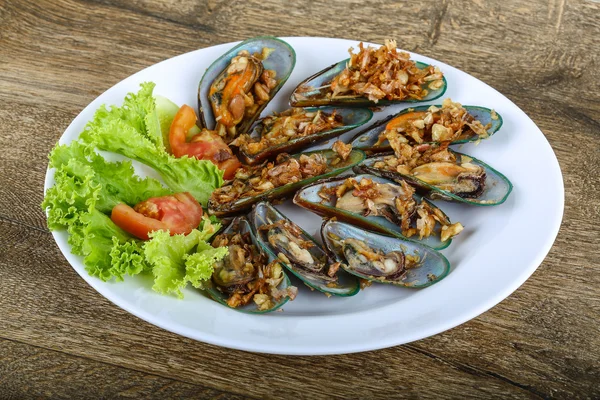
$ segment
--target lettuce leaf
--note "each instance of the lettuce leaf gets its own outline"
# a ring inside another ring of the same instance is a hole
[[[47,196],[48,200],[55,200],[61,196],[75,196],[74,202],[82,198],[93,199],[93,206],[104,213],[109,213],[115,205],[122,202],[130,205],[134,205],[151,197],[157,197],[172,194],[171,190],[164,188],[158,180],[147,177],[143,179],[137,176],[130,161],[114,162],[108,162],[101,156],[75,140],[68,145],[57,145],[50,154],[50,166],[56,168],[55,177],[56,185],[51,189],[53,196]],[[55,226],[65,225],[60,207],[51,207],[51,215],[48,222]]]
[[[114,276],[117,281],[121,281],[125,275],[133,276],[141,273],[150,272],[152,267],[145,261],[145,258],[143,252],[143,242],[139,241],[136,239],[124,242],[120,242],[117,238],[113,237],[113,245],[110,250],[111,267],[107,270],[108,274],[104,275],[103,278],[105,281]]]
[[[105,281],[114,277],[118,280],[122,280],[124,275],[134,275],[149,269],[142,253],[142,243],[114,224],[104,212],[109,213],[114,205],[126,199],[135,202],[149,194],[156,196],[168,193],[167,189],[163,188],[158,181],[150,179],[141,179],[135,175],[130,163],[110,163],[95,153],[87,156],[83,146],[75,141],[68,146],[62,145],[55,147],[50,157],[50,165],[57,169],[55,173],[55,185],[47,191],[42,205],[48,212],[48,226],[53,230],[67,227],[69,235],[68,241],[74,254],[83,256],[83,263],[88,273]]]
[[[125,124],[133,128],[147,139],[158,149],[164,148],[163,139],[160,123],[156,109],[156,104],[152,95],[155,85],[153,82],[145,82],[140,85],[141,87],[138,93],[128,93],[125,98],[121,107],[114,107],[108,108],[103,104],[96,112],[93,119],[87,124],[87,129],[104,126],[110,121],[119,120]]]
[[[227,248],[213,248],[206,242],[221,226],[211,218],[205,217],[199,227],[186,236],[180,235],[170,236],[168,232],[155,232],[149,241],[138,240],[114,224],[109,216],[114,206],[122,202],[132,206],[151,197],[158,197],[177,192],[189,191],[204,204],[213,190],[222,184],[222,173],[213,163],[184,158],[177,159],[167,154],[163,146],[163,133],[152,95],[154,84],[144,84],[138,94],[129,94],[121,107],[101,107],[79,139],[67,145],[56,145],[49,157],[49,167],[55,169],[55,185],[47,190],[42,205],[48,214],[48,225],[51,230],[67,229],[72,253],[83,257],[85,268],[89,274],[105,281],[112,279],[122,280],[126,274],[131,276],[143,273],[152,273],[155,278],[154,289],[162,293],[173,293],[182,298],[181,289],[189,283],[198,288],[212,275],[214,262],[227,255]],[[96,152],[96,148],[115,152],[140,161],[156,169],[170,188],[166,188],[156,179],[138,177],[130,161],[109,162]]]
[[[79,223],[80,212],[86,212],[90,207],[94,207],[95,201],[99,187],[95,186],[93,182],[93,174],[84,175],[80,177],[70,176],[67,171],[60,169],[55,172],[55,182],[54,186],[48,189],[46,193],[41,207],[47,211],[48,215],[47,221],[49,229],[53,230],[66,228]]]
[[[153,84],[146,82],[136,96],[128,96],[122,107],[113,107],[109,110],[104,106],[99,109],[95,117],[86,127],[80,138],[88,146],[120,154],[145,164],[156,170],[169,188],[175,192],[190,192],[202,205],[206,206],[211,193],[223,184],[223,172],[216,165],[209,161],[185,157],[177,158],[167,153],[163,144],[163,135],[152,95]],[[131,116],[132,113],[136,114],[144,114],[144,119],[137,116]],[[131,104],[135,102],[141,103],[136,107]]]
[[[142,251],[143,242],[134,238],[113,223],[109,217],[94,208],[88,213],[82,213],[80,219],[82,228],[78,232],[81,236],[81,253],[84,257],[84,264],[88,273],[105,281],[115,277],[117,281],[122,281],[124,275],[132,276],[151,269],[145,261]]]
[[[203,281],[209,280],[213,272],[213,264],[227,255],[228,251],[227,247],[214,248],[204,241],[220,228],[220,224],[213,224],[205,216],[202,231],[194,230],[189,235],[176,235],[170,236],[169,232],[164,231],[152,232],[150,241],[145,244],[144,251],[146,262],[151,265],[155,280],[153,290],[163,294],[174,294],[180,298],[184,297],[181,291],[189,281],[196,289],[201,287]]]

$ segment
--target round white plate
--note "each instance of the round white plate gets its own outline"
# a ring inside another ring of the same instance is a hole
[[[295,281],[300,290],[297,298],[283,307],[284,311],[263,315],[248,315],[231,310],[207,298],[191,288],[185,290],[183,300],[157,294],[151,290],[152,281],[140,277],[126,278],[125,282],[103,282],[87,275],[80,258],[71,254],[65,231],[52,232],[57,244],[74,269],[96,290],[118,306],[154,325],[187,337],[225,347],[265,353],[313,355],[358,352],[389,347],[421,339],[444,331],[472,319],[500,302],[520,286],[539,266],[550,249],[559,229],[563,213],[564,195],[562,176],[556,157],[541,131],[525,113],[503,95],[474,77],[433,59],[414,54],[413,59],[440,66],[448,82],[446,96],[467,105],[480,105],[495,109],[504,118],[504,125],[493,137],[480,143],[458,146],[459,150],[483,160],[507,176],[515,187],[504,204],[492,208],[437,202],[453,221],[461,221],[466,228],[443,253],[452,264],[451,272],[444,280],[426,289],[414,290],[376,284],[350,298],[326,297]],[[157,84],[155,91],[181,105],[185,103],[196,107],[196,89],[205,69],[235,43],[230,43],[187,53],[146,68],[112,87],[87,106],[73,121],[59,140],[63,144],[76,138],[101,104],[120,104],[127,93],[137,91],[141,82],[152,81]],[[265,112],[287,109],[288,98],[295,86],[308,76],[348,56],[347,49],[359,42],[325,38],[284,38],[297,52],[297,63],[291,77]],[[320,218],[288,202],[278,207],[310,233],[316,233],[321,223]],[[375,114],[376,120],[410,105],[389,107]],[[45,189],[53,185],[53,174],[50,170],[46,178]],[[351,131],[342,138],[348,138],[356,133]]]

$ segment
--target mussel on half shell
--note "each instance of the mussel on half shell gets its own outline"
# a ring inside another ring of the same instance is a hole
[[[302,107],[322,106],[368,107],[373,106],[383,106],[407,102],[423,102],[435,100],[443,95],[447,86],[446,80],[439,68],[411,60],[409,54],[397,50],[395,41],[386,40],[385,44],[377,49],[359,43],[359,54],[353,54],[350,48],[351,58],[339,62],[319,72],[300,83],[290,97],[290,105]]]
[[[209,295],[216,301],[230,308],[247,313],[264,313],[277,310],[289,300],[294,298],[298,289],[292,286],[279,261],[265,252],[258,243],[248,221],[245,217],[237,217],[222,231],[215,236],[212,242],[213,247],[228,246],[228,255],[222,260],[215,263],[212,277],[206,288]]]
[[[249,134],[241,134],[230,144],[239,148],[241,156],[246,164],[254,165],[268,159],[272,159],[282,152],[293,153],[312,145],[340,135],[363,125],[369,121],[374,113],[368,109],[355,109],[328,107],[321,108],[293,108],[260,119]]]
[[[289,44],[277,38],[264,36],[248,39],[229,50],[212,64],[205,72],[199,84],[198,93],[199,114],[202,127],[216,131],[228,143],[240,134],[248,132],[255,121],[263,110],[288,79],[295,65],[295,52]]]
[[[429,199],[441,199],[449,201],[456,201],[474,205],[489,206],[503,204],[512,190],[512,185],[506,177],[485,163],[473,157],[448,149],[446,145],[424,144],[415,147],[407,146],[399,157],[394,154],[368,158],[354,168],[355,172],[372,174],[396,181],[405,180],[422,191]],[[409,152],[419,152],[416,156],[404,153]]]
[[[450,272],[450,265],[447,259],[440,253],[422,244],[382,235],[359,228],[349,224],[333,220],[327,220],[322,224],[321,233],[324,244],[329,253],[339,262],[344,270],[360,278],[375,282],[391,284],[404,287],[417,288],[427,287],[443,279]]]
[[[404,181],[398,183],[373,175],[364,174],[350,177],[339,177],[318,181],[301,189],[294,197],[294,203],[327,218],[334,218],[370,230],[421,243],[436,249],[446,248],[451,242],[451,238],[463,230],[460,223],[453,223],[437,206],[415,193],[415,189]]]
[[[352,140],[352,146],[371,154],[391,151],[390,139],[394,141],[402,141],[412,145],[424,143],[439,143],[448,141],[452,144],[458,144],[486,139],[490,137],[499,130],[503,123],[502,118],[498,113],[485,107],[462,105],[453,102],[449,99],[445,99],[443,105],[411,107],[373,124],[360,132]]]
[[[257,166],[241,168],[236,174],[234,180],[216,190],[212,194],[208,204],[209,213],[220,217],[235,214],[248,209],[254,204],[262,200],[272,200],[290,196],[301,187],[319,179],[337,175],[353,167],[363,160],[365,156],[361,150],[352,150],[347,154],[345,160],[338,152],[330,150],[320,150],[293,155],[279,154],[274,162],[265,163]]]
[[[308,286],[329,295],[342,296],[353,296],[359,291],[359,281],[354,276],[350,275],[339,269],[340,264],[333,260],[319,245],[315,240],[297,225],[283,215],[268,202],[257,203],[251,213],[250,219],[258,240],[267,253],[278,258],[285,267]]]

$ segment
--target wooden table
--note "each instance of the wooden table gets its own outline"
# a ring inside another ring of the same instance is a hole
[[[332,1],[319,5],[309,0],[289,2],[272,0],[223,1],[93,0],[0,0],[0,269],[0,398],[143,397],[153,398],[194,397],[224,398],[335,397],[561,397],[600,397],[600,265],[599,261],[600,121],[600,2],[587,0],[473,1]],[[509,298],[479,317],[445,333],[408,345],[360,354],[316,357],[290,357],[254,354],[224,349],[186,339],[148,324],[113,305],[85,283],[62,257],[49,232],[40,206],[48,153],[73,118],[100,93],[138,70],[181,53],[261,34],[281,36],[334,36],[381,43],[387,38],[397,38],[399,46],[456,66],[493,86],[520,106],[542,129],[559,159],[564,176],[566,201],[563,225],[552,250],[535,274]]]

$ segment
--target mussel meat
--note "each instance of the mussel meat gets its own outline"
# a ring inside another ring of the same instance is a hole
[[[268,50],[263,48],[263,53],[259,55],[252,55],[246,50],[242,50],[231,60],[230,64],[215,80],[210,86],[209,97],[217,125],[216,129],[219,135],[231,141],[236,135],[236,127],[244,117],[254,117],[260,106],[270,100],[270,92],[277,84],[274,70],[264,70],[262,63],[263,57],[268,54]]]
[[[424,144],[413,147],[403,142],[395,150],[395,155],[385,155],[369,158],[354,168],[355,172],[372,174],[396,181],[405,180],[425,193],[428,198],[455,201],[476,205],[489,206],[501,204],[505,201],[512,190],[512,185],[506,177],[488,165],[472,157],[447,149],[448,143],[440,144]]]
[[[444,94],[446,87],[446,81],[438,67],[431,66],[411,60],[409,54],[397,50],[395,40],[386,40],[384,45],[378,48],[364,47],[363,43],[359,43],[359,52],[355,55],[351,47],[349,51],[351,58],[340,62],[310,77],[299,85],[291,95],[290,102],[291,106],[318,106],[327,105],[360,106],[385,105],[403,102],[416,102],[433,100]]]
[[[394,180],[404,178],[410,182],[426,188],[433,187],[439,189],[439,194],[450,193],[459,198],[476,198],[482,194],[485,188],[486,178],[486,171],[483,166],[471,163],[472,159],[466,156],[461,157],[456,153],[448,149],[448,142],[439,145],[435,144],[424,144],[416,146],[411,146],[406,143],[392,143],[396,154],[372,158],[357,168],[362,172],[372,173]]]
[[[269,244],[277,251],[277,255],[281,260],[298,266],[304,269],[307,273],[320,278],[328,282],[337,282],[337,269],[335,265],[328,263],[327,257],[317,258],[308,250],[317,245],[313,241],[302,239],[302,233],[297,225],[285,220],[280,220],[272,224],[262,225],[260,231],[266,231]]]
[[[485,188],[485,169],[481,166],[466,162],[460,164],[442,161],[440,162],[433,162],[421,165],[411,170],[411,175],[420,180],[436,187],[443,191],[449,192],[464,198],[477,198],[482,194]]]
[[[416,213],[416,202],[413,198],[414,190],[404,182],[402,186],[389,183],[378,183],[368,178],[364,178],[358,181],[353,177],[346,179],[340,186],[330,188],[335,190],[335,207],[365,216],[381,216],[400,226],[406,231],[409,229],[410,221]],[[326,187],[320,191],[320,196],[325,197],[329,191]],[[429,235],[429,233],[423,233],[423,235]]]
[[[359,271],[363,274],[376,277],[382,277],[388,280],[397,280],[402,278],[406,271],[406,258],[403,252],[399,251],[392,251],[386,254],[380,250],[375,250],[369,247],[365,242],[352,238],[348,238],[341,241],[344,256],[347,262],[348,269]]]

